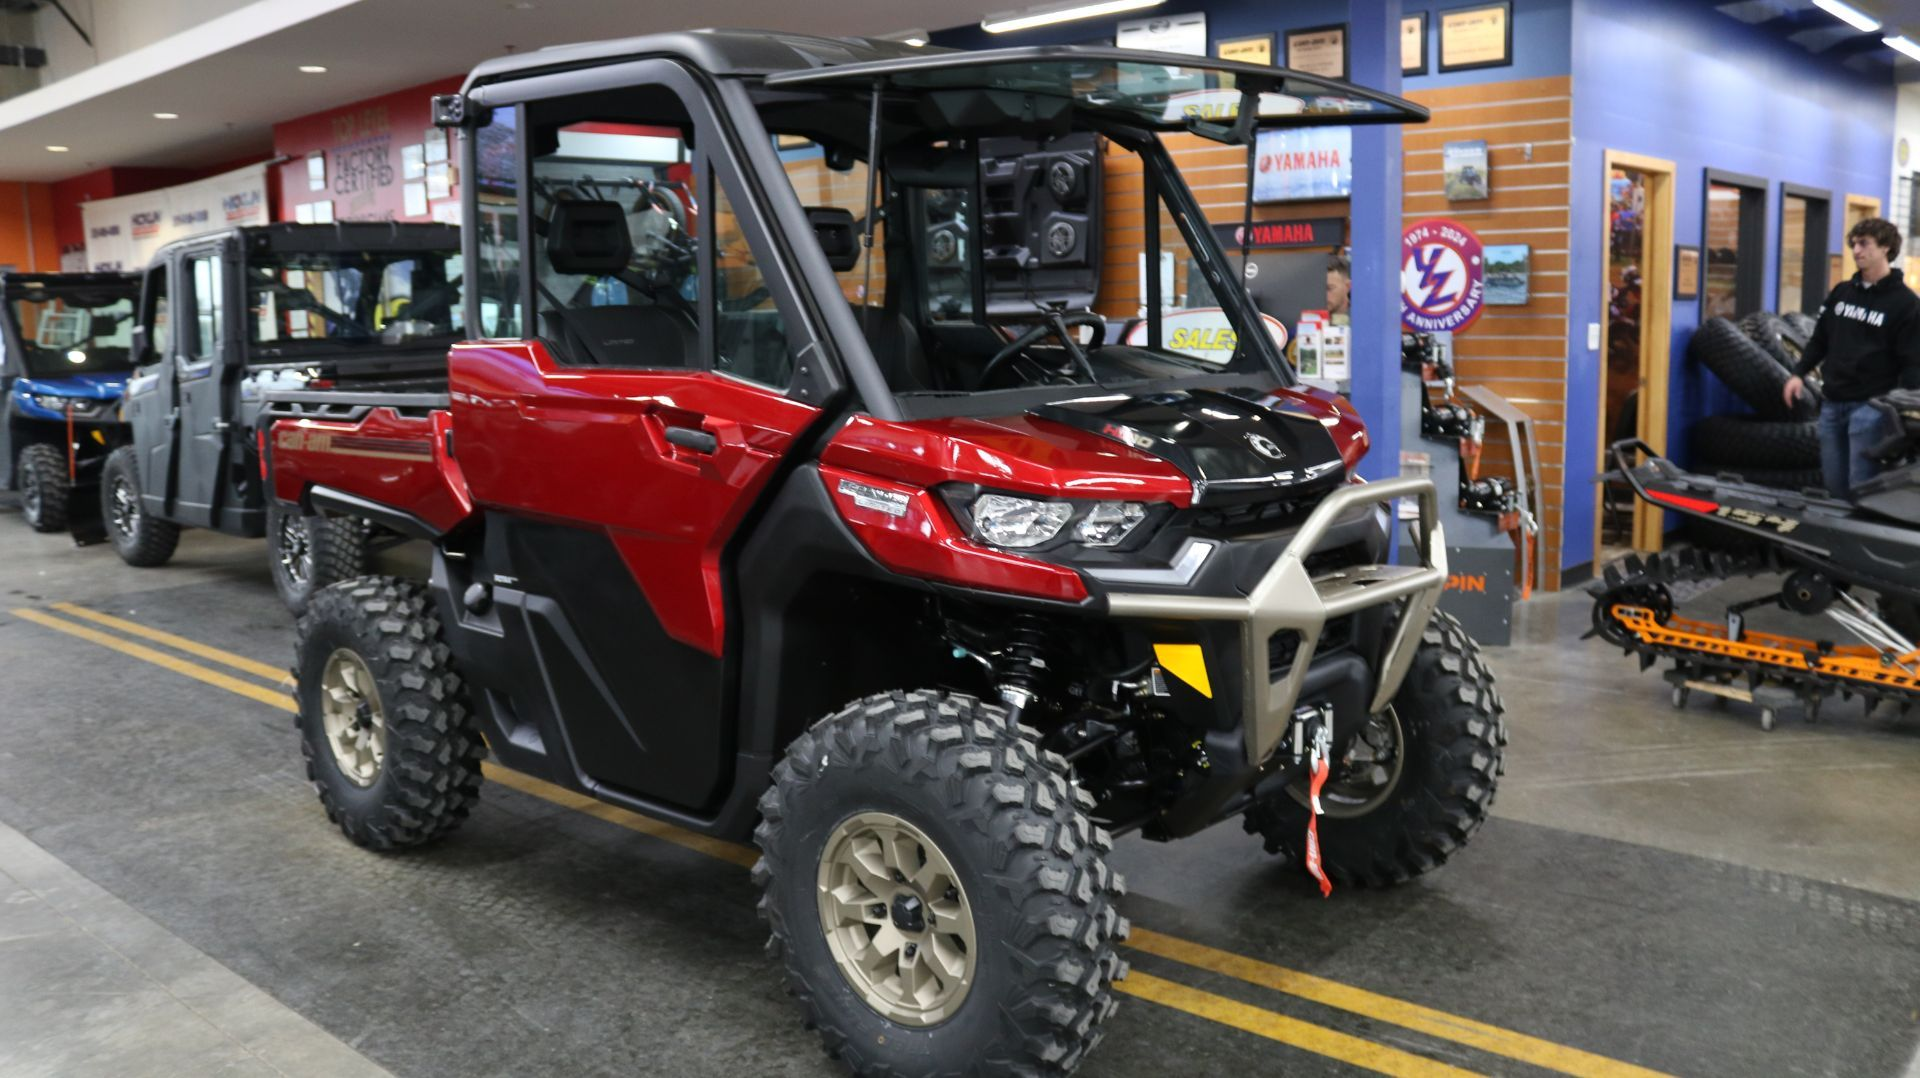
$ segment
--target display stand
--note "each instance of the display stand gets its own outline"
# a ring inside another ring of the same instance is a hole
[[[1459,438],[1432,438],[1421,434],[1421,413],[1428,391],[1417,372],[1403,371],[1401,393],[1401,444],[1407,451],[1425,453],[1430,461],[1430,476],[1439,494],[1438,505],[1446,543],[1449,577],[1438,607],[1458,618],[1471,636],[1481,644],[1505,646],[1511,642],[1512,607],[1516,597],[1514,539],[1497,515],[1461,510],[1458,495],[1463,464]],[[1401,559],[1413,556],[1409,544],[1401,544]]]

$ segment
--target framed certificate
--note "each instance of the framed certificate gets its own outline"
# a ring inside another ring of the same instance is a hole
[[[1300,72],[1334,78],[1345,78],[1347,70],[1347,24],[1339,24],[1286,32],[1286,66]]]
[[[1274,62],[1274,37],[1271,33],[1244,37],[1217,40],[1215,44],[1215,58],[1271,66]]]
[[[1699,246],[1676,244],[1675,249],[1675,275],[1673,295],[1675,299],[1695,299],[1699,296],[1700,276],[1700,250]]]
[[[1403,17],[1401,21],[1401,55],[1403,76],[1425,75],[1428,67],[1427,40],[1428,15],[1424,12]]]
[[[1480,68],[1510,65],[1512,61],[1512,13],[1510,0],[1496,2],[1439,12],[1440,29],[1439,68],[1440,73]]]

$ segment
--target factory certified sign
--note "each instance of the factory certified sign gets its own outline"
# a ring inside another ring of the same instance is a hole
[[[1419,332],[1459,331],[1472,324],[1484,307],[1484,271],[1482,246],[1476,234],[1463,225],[1445,218],[1426,219],[1409,226],[1403,234],[1401,275],[1404,325]]]

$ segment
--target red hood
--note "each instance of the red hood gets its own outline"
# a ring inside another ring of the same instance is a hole
[[[998,418],[944,418],[895,423],[857,415],[835,437],[820,458],[825,463],[926,488],[950,481],[1045,497],[1107,498],[1167,502],[1185,508],[1192,500],[1192,482],[1170,463],[1112,440],[1043,419],[1024,415]]]
[[[821,458],[824,463],[925,488],[948,482],[971,483],[990,488],[1047,497],[1105,498],[1167,502],[1184,508],[1192,503],[1193,481],[1167,460],[1102,435],[1026,414],[1007,417],[931,419],[896,423],[857,415],[833,438]],[[1366,430],[1349,402],[1335,395],[1306,387],[1276,390],[1260,403],[1279,410],[1307,414],[1324,421],[1348,469],[1357,464],[1368,448]]]

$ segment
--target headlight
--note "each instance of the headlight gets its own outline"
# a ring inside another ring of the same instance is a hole
[[[33,403],[44,409],[64,413],[70,404],[76,405],[76,411],[83,410],[82,403],[79,399],[65,396],[47,395],[32,395]]]
[[[1010,549],[1028,549],[1050,543],[1071,526],[1071,540],[1089,547],[1115,547],[1127,539],[1149,516],[1149,507],[1144,503],[1115,501],[1087,502],[1036,499],[1010,495],[988,493],[979,496],[967,507],[976,537],[992,545]]]
[[[1146,517],[1146,507],[1138,502],[1096,502],[1073,530],[1076,541],[1095,547],[1112,547],[1123,541]]]
[[[1013,549],[1031,548],[1047,542],[1057,536],[1072,515],[1072,507],[1066,503],[1045,501],[997,494],[984,494],[973,502],[971,513],[975,527],[981,537],[993,545]]]

